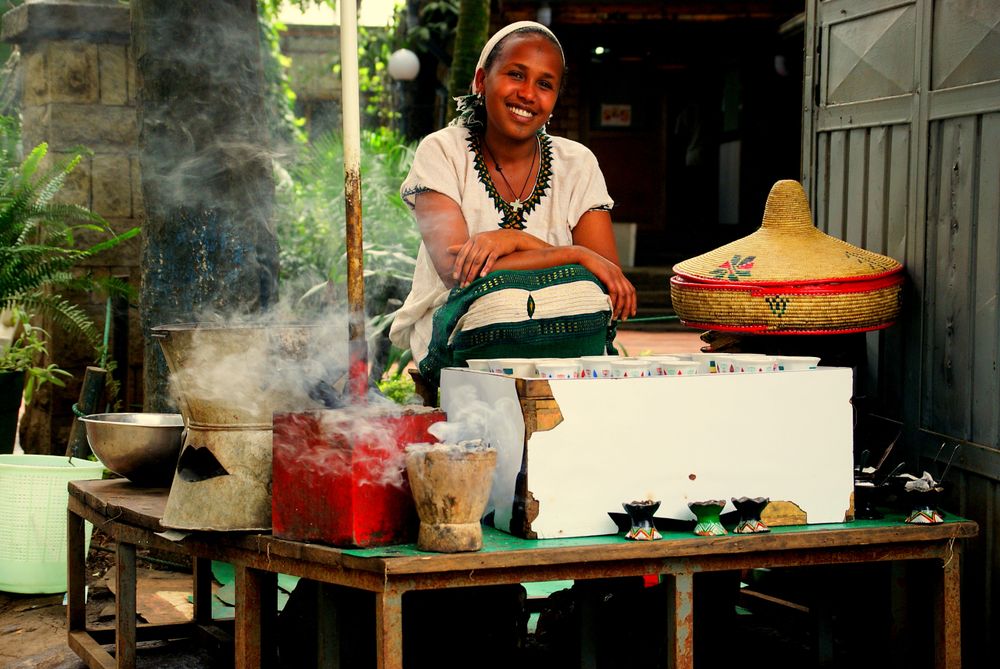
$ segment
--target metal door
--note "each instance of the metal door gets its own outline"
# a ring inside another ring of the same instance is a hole
[[[868,335],[868,370],[862,386],[881,414],[900,425],[911,460],[938,474],[955,448],[950,478],[957,491],[959,512],[980,522],[982,538],[970,544],[963,563],[965,660],[971,667],[1000,652],[1000,645],[986,632],[998,626],[996,607],[1000,596],[1000,514],[1000,160],[1000,2],[993,0],[807,0],[802,175],[819,228],[830,234],[904,262],[909,279],[902,322],[882,332]]]

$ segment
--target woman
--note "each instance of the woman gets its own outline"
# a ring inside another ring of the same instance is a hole
[[[543,131],[556,103],[565,70],[564,52],[552,32],[540,24],[528,21],[511,24],[494,35],[482,50],[472,86],[473,94],[459,100],[460,116],[452,125],[426,137],[418,147],[410,173],[401,188],[401,196],[413,210],[422,236],[411,293],[396,316],[389,337],[398,347],[411,349],[415,361],[424,359],[431,341],[433,313],[447,301],[451,288],[464,287],[495,270],[536,270],[577,263],[587,269],[607,288],[612,318],[626,319],[636,313],[635,291],[619,267],[609,212],[613,204],[593,153],[576,142],[548,135]]]

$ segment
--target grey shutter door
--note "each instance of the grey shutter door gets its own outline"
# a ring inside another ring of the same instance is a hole
[[[1000,652],[1000,643],[988,631],[1000,627],[996,609],[1000,598],[1000,504],[1000,156],[1000,0],[807,0],[802,175],[818,227],[829,234],[903,262],[909,279],[902,321],[886,331],[868,334],[868,370],[860,385],[885,417],[899,422],[910,456],[909,469],[919,466],[939,475],[957,445],[948,482],[955,486],[959,507],[951,510],[979,521],[983,538],[970,544],[963,561],[963,642],[969,667]]]

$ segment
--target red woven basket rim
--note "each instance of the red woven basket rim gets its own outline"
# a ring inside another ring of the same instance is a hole
[[[804,329],[777,329],[771,328],[766,325],[723,325],[715,323],[700,323],[681,319],[681,323],[685,326],[698,329],[731,332],[742,332],[754,334],[783,335],[814,335],[849,334],[881,330],[892,325],[897,321],[893,320],[869,326],[854,328]]]
[[[900,281],[904,269],[901,265],[889,271],[868,275],[797,280],[793,283],[786,281],[758,281],[736,282],[723,279],[713,279],[702,277],[679,271],[674,268],[675,273],[671,280],[680,277],[694,284],[725,286],[733,287],[746,286],[787,286],[832,284],[863,283],[888,277],[900,276]]]
[[[825,280],[821,282],[804,281],[800,283],[776,282],[761,282],[757,283],[741,282],[707,281],[678,274],[671,277],[670,283],[682,290],[696,290],[746,292],[760,295],[775,294],[831,295],[867,292],[902,284],[905,278],[901,270],[862,279],[852,278],[837,281]]]

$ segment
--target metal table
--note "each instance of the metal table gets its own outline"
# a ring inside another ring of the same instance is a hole
[[[237,668],[253,668],[268,664],[275,644],[268,636],[276,606],[276,574],[283,573],[374,593],[378,669],[402,669],[402,594],[408,591],[570,579],[576,580],[661,574],[668,585],[669,659],[672,667],[689,669],[693,666],[693,576],[695,572],[909,560],[936,560],[942,567],[932,582],[935,626],[935,667],[955,669],[961,664],[959,543],[954,540],[973,537],[979,532],[975,522],[956,518],[937,525],[912,525],[894,521],[856,521],[851,523],[773,528],[770,534],[700,537],[687,533],[665,533],[664,541],[632,542],[616,536],[530,541],[485,528],[483,551],[450,555],[419,552],[412,545],[371,549],[342,549],[278,539],[266,534],[195,533],[176,543],[156,535],[168,491],[138,488],[123,480],[75,481],[69,484],[69,646],[92,668],[135,667],[135,640],[184,637],[211,623],[209,559],[233,562],[236,576],[235,654]],[[194,557],[195,618],[188,626],[135,626],[135,550],[141,545]],[[116,628],[104,631],[86,629],[83,597],[85,580],[84,519],[116,539],[118,590]],[[115,641],[115,659],[99,645]]]

